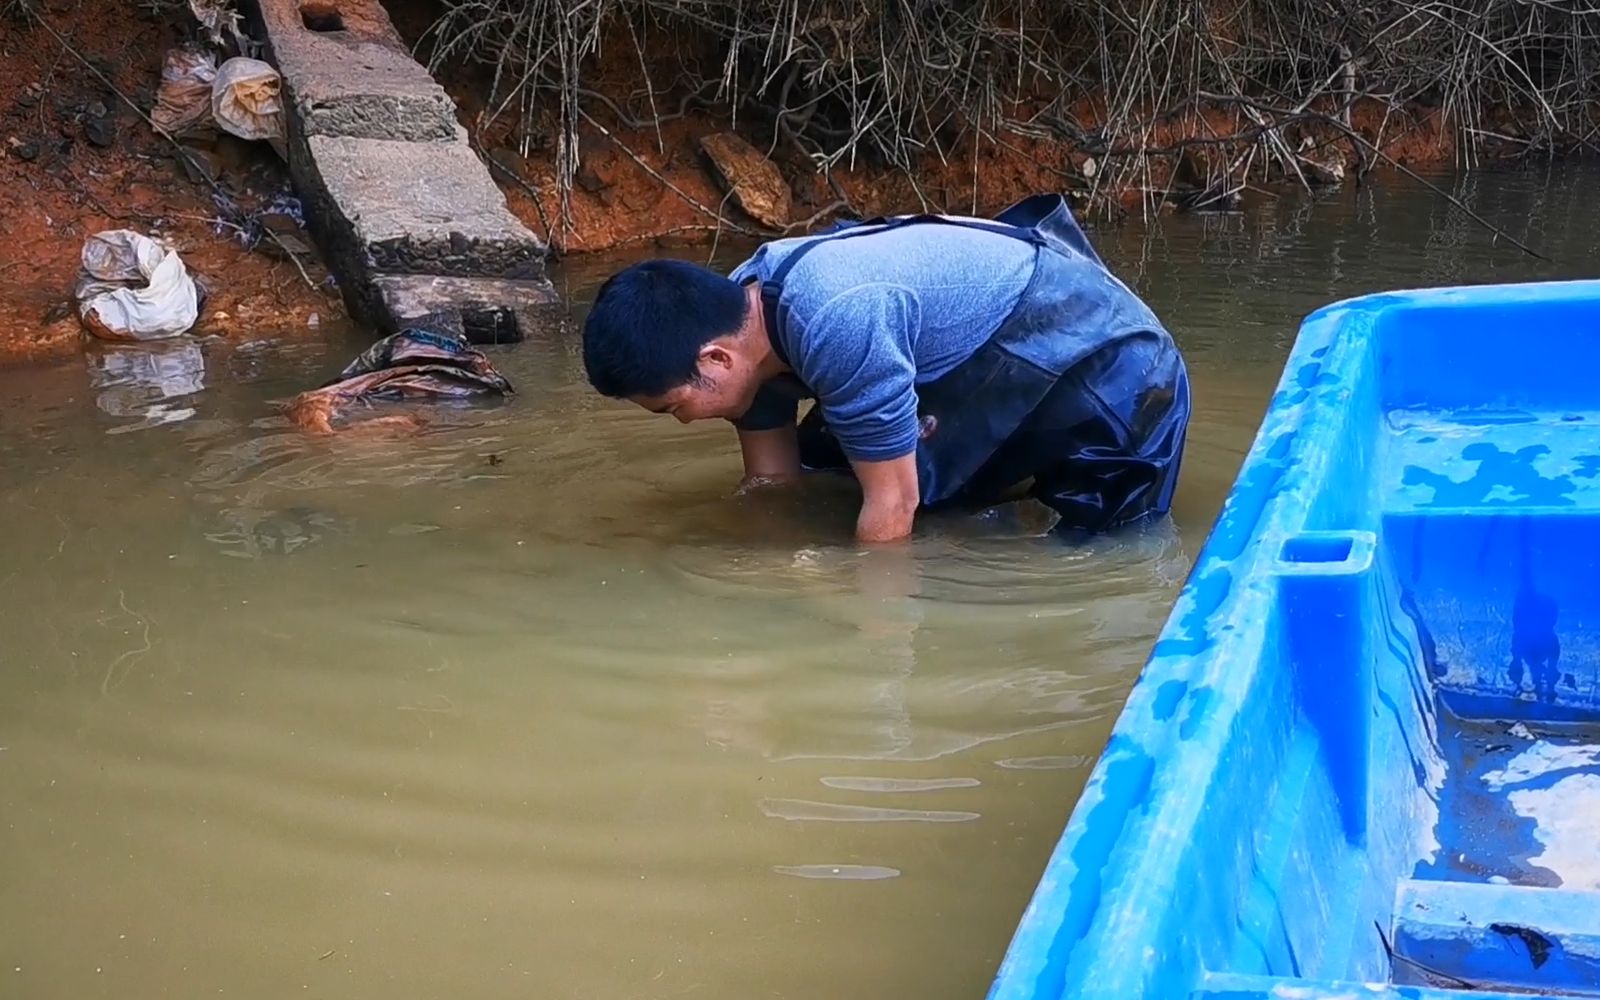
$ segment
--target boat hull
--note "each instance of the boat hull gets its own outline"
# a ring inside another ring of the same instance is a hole
[[[1248,456],[1029,903],[989,992],[989,1000],[1360,997],[1600,996],[1600,378],[1600,281],[1400,291],[1336,303],[1306,318]]]

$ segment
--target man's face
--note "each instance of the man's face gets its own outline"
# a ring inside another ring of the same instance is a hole
[[[633,402],[653,412],[671,415],[683,423],[705,419],[732,419],[743,415],[749,408],[761,383],[754,367],[725,346],[715,342],[702,348],[699,358],[698,377],[661,395],[631,397]]]

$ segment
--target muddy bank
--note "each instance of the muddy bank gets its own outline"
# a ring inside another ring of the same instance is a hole
[[[236,201],[233,207],[218,206],[215,188],[183,165],[172,146],[117,95],[119,91],[145,112],[152,108],[166,53],[190,33],[192,21],[184,7],[169,4],[113,5],[53,0],[0,6],[0,361],[26,361],[74,353],[84,334],[70,302],[84,240],[100,230],[126,228],[171,239],[190,270],[212,293],[192,333],[198,336],[310,335],[343,318],[344,309],[313,254],[305,261],[306,275],[270,243],[251,250],[260,234],[226,219],[247,217],[289,191],[286,169],[267,147],[226,136],[196,144],[199,158]]]
[[[1208,175],[1216,169],[1216,157],[1201,144],[1219,131],[1248,127],[1240,115],[1218,108],[1164,123],[1144,140],[1152,148],[1189,151],[1147,159],[1132,182],[1096,183],[1100,159],[1067,141],[1014,136],[923,161],[914,171],[869,166],[843,167],[825,179],[806,159],[724,115],[700,111],[657,127],[632,128],[607,107],[595,110],[596,124],[579,127],[583,158],[563,207],[553,154],[523,155],[510,143],[487,147],[511,208],[559,254],[594,252],[641,244],[668,247],[712,242],[719,235],[795,235],[834,218],[926,211],[989,215],[1040,191],[1065,191],[1090,227],[1135,222],[1174,212],[1233,210],[1248,207],[1251,196],[1291,194],[1301,180],[1278,171],[1270,179],[1234,184],[1217,183]],[[1332,129],[1307,127],[1299,132],[1308,152],[1301,165],[1306,186],[1393,179],[1406,167],[1426,171],[1450,165],[1457,158],[1457,141],[1436,110],[1417,108],[1401,114],[1374,106],[1355,109],[1352,126],[1394,163],[1368,153],[1367,161]],[[708,140],[731,134],[743,140],[745,149],[775,166],[791,193],[789,217],[781,227],[743,211],[704,148]],[[451,90],[459,102],[471,103],[471,95],[458,85]]]

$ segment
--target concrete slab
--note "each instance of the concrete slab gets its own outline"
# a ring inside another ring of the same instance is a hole
[[[464,130],[453,143],[418,143],[312,135],[305,140],[312,170],[322,197],[314,199],[327,226],[347,233],[364,270],[373,273],[423,274],[530,279],[543,277],[546,246],[507,207],[504,197],[466,141]]]
[[[454,102],[410,53],[376,0],[256,0],[256,16],[271,60],[283,75],[291,122],[303,135],[439,142],[453,142],[458,122]]]
[[[382,275],[373,279],[382,312],[378,326],[391,333],[427,317],[450,313],[460,317],[460,329],[472,343],[501,343],[525,340],[534,330],[558,326],[562,315],[558,297],[547,280],[538,281],[410,275]]]
[[[488,170],[471,149],[449,96],[412,57],[377,0],[250,0],[251,26],[282,75],[288,121],[287,156],[293,181],[306,206],[308,221],[354,319],[390,333],[430,313],[434,324],[448,322],[478,343],[522,339],[535,324],[546,324],[556,297],[544,273],[545,244],[508,209]]]

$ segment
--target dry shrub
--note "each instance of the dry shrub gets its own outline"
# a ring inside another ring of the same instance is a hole
[[[1096,185],[1134,183],[1153,155],[1175,157],[1196,146],[1208,150],[1206,185],[1241,183],[1256,169],[1295,173],[1299,150],[1286,130],[1308,122],[1343,131],[1357,101],[1394,109],[1435,108],[1470,158],[1489,140],[1547,152],[1589,145],[1595,130],[1595,94],[1600,82],[1600,0],[1358,0],[1349,4],[1311,0],[891,0],[871,4],[838,0],[442,0],[445,11],[422,41],[433,63],[476,62],[493,67],[489,101],[498,114],[515,113],[527,134],[539,108],[554,109],[560,186],[566,191],[578,164],[577,126],[604,105],[626,125],[661,123],[698,101],[759,122],[772,140],[802,151],[821,172],[862,159],[910,170],[920,158],[1012,135],[1062,139],[1097,159]],[[645,87],[618,103],[591,88],[603,40],[619,38],[632,48]],[[1228,130],[1161,144],[1162,126],[1204,108],[1228,110]]]

